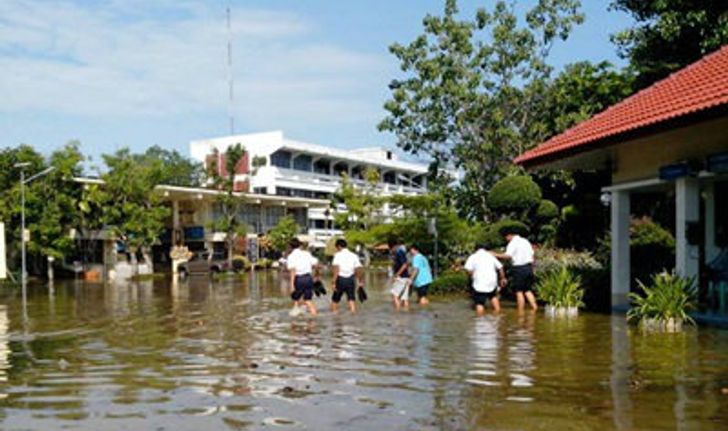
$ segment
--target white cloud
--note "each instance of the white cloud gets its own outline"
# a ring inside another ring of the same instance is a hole
[[[218,2],[116,0],[102,7],[70,2],[42,2],[30,0],[3,0],[0,4],[0,110],[7,113],[41,111],[92,117],[174,115],[225,111],[227,90],[225,12]],[[384,57],[349,50],[337,45],[312,42],[315,26],[303,18],[289,13],[233,8],[234,57],[236,89],[236,116],[253,127],[270,128],[289,124],[322,124],[333,121],[344,122],[377,119],[379,104],[371,90],[385,83],[388,67]]]

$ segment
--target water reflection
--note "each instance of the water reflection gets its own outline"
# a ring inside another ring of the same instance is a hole
[[[426,309],[415,307],[408,313],[392,313],[381,273],[368,275],[369,300],[358,314],[322,312],[318,318],[289,318],[287,280],[274,272],[258,272],[246,280],[234,279],[217,282],[202,278],[180,283],[141,283],[110,286],[58,283],[51,299],[43,288],[29,290],[28,321],[23,325],[18,298],[8,294],[0,311],[0,398],[0,429],[256,429],[267,428],[350,429],[675,429],[720,428],[728,427],[728,399],[720,390],[728,385],[728,333],[707,328],[672,337],[645,337],[628,329],[622,316],[583,315],[571,320],[546,319],[543,315],[506,310],[500,315],[474,316],[465,299],[437,300]],[[323,311],[329,299],[318,298]]]
[[[8,376],[7,371],[10,365],[9,360],[10,351],[9,346],[9,339],[8,335],[9,325],[7,307],[6,305],[0,305],[0,399],[5,399],[8,395],[5,390],[8,380]]]

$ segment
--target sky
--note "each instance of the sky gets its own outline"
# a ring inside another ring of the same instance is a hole
[[[47,154],[73,138],[81,141],[83,151],[95,158],[126,146],[137,152],[155,144],[187,155],[190,140],[229,135],[226,48],[225,0],[53,0],[1,0],[0,5],[0,148],[27,142]],[[235,133],[281,130],[291,139],[337,147],[394,146],[394,136],[377,131],[376,125],[385,115],[382,105],[388,96],[387,83],[401,75],[395,58],[387,50],[392,42],[407,43],[422,33],[422,19],[427,13],[440,14],[444,0],[230,0],[232,18]],[[557,67],[580,60],[609,61],[622,66],[608,35],[633,24],[626,14],[608,10],[608,0],[582,0],[586,20],[567,41],[554,46],[550,62]],[[488,0],[460,0],[462,14],[471,16],[474,9],[494,3]],[[528,7],[534,0],[517,0],[516,9]]]

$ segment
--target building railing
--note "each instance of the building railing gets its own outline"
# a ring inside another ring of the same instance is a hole
[[[338,187],[341,183],[341,177],[334,175],[330,175],[284,168],[276,167],[278,171],[276,175],[276,179],[290,180],[309,183],[319,185],[325,185]],[[398,193],[413,193],[417,194],[426,192],[425,188],[415,187],[408,185],[379,182],[376,186],[376,190],[381,192]],[[367,182],[361,179],[351,179],[352,184],[361,187],[367,186]]]

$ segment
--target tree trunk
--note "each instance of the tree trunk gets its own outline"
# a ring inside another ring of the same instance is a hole
[[[148,247],[142,247],[142,254],[144,261],[148,268],[151,275],[154,272],[153,267],[153,262],[151,256],[150,251]]]
[[[233,261],[233,251],[235,239],[234,235],[228,235],[227,244],[227,261],[228,269],[232,269]]]
[[[139,266],[137,258],[137,249],[126,248],[130,251],[130,256],[132,268],[132,275],[136,277],[139,273]]]

